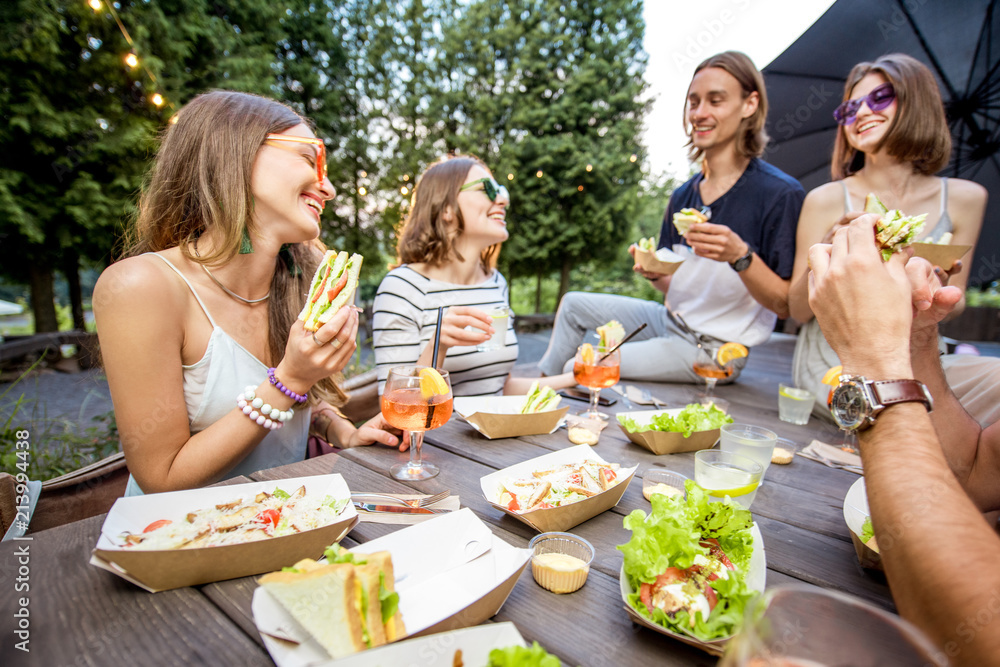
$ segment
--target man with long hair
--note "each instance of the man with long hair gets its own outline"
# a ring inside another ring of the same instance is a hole
[[[674,382],[700,382],[693,369],[698,343],[738,342],[750,348],[767,340],[778,318],[788,315],[787,297],[795,250],[795,228],[804,196],[803,188],[796,180],[760,159],[768,140],[764,127],[767,111],[767,98],[762,76],[747,55],[730,51],[713,56],[698,65],[688,90],[684,115],[690,158],[701,161],[701,171],[673,193],[661,229],[659,248],[671,248],[685,259],[673,276],[653,273],[633,267],[666,296],[663,304],[620,296],[570,292],[560,304],[549,346],[538,367],[547,375],[559,374],[571,359],[584,334],[614,317],[630,332],[644,322],[649,326],[622,348],[621,378]],[[702,211],[709,220],[691,225],[682,236],[673,223],[674,214],[686,208]],[[728,380],[737,378],[740,363]]]

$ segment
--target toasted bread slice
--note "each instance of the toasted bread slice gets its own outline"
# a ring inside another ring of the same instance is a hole
[[[354,565],[345,564],[331,564],[312,568],[304,572],[276,572],[265,575],[259,582],[318,643],[335,659],[366,649],[358,606],[357,582]]]

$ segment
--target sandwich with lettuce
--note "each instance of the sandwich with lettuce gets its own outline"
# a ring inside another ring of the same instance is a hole
[[[547,386],[541,387],[538,381],[534,381],[531,386],[526,398],[525,404],[521,412],[523,414],[530,414],[554,410],[557,408],[561,398],[552,388]]]
[[[350,255],[346,252],[327,251],[322,259],[314,276],[306,303],[298,318],[303,321],[305,330],[314,332],[327,322],[344,306],[353,303],[363,259],[358,253]]]
[[[305,558],[291,567],[263,576],[259,582],[304,629],[335,659],[372,647],[379,646],[406,636],[405,626],[398,610],[399,598],[393,587],[395,581],[391,555],[385,551],[368,554],[354,554],[335,544],[325,550],[326,564]]]
[[[624,554],[623,573],[631,590],[626,601],[637,613],[672,632],[687,635],[706,642],[729,637],[737,631],[747,604],[756,594],[746,583],[754,544],[751,532],[752,520],[749,511],[732,502],[709,502],[707,493],[693,481],[687,480],[685,496],[651,495],[652,510],[648,516],[641,510],[635,510],[624,519],[624,527],[632,531],[631,541],[618,547]]]
[[[887,261],[895,253],[912,244],[918,234],[922,231],[927,215],[905,216],[900,210],[888,210],[873,192],[866,196],[865,212],[878,214],[880,218],[876,225],[876,240],[879,245],[883,261]]]

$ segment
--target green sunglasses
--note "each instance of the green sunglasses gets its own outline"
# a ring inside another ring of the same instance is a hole
[[[506,187],[499,184],[493,177],[488,177],[473,181],[464,185],[460,188],[460,192],[474,189],[478,184],[483,183],[482,190],[492,202],[496,202],[499,196],[510,202],[510,196]]]

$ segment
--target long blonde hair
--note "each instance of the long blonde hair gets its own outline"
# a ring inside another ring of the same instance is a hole
[[[126,232],[124,257],[176,247],[191,262],[211,266],[231,261],[238,253],[244,238],[256,235],[251,177],[256,156],[268,133],[278,133],[308,121],[286,105],[262,96],[230,91],[214,91],[197,96],[180,110],[177,123],[167,128],[139,201],[138,212]],[[325,250],[324,243],[317,240],[291,245],[276,259],[268,306],[268,350],[271,360],[282,359],[289,332],[304,302],[314,273]],[[319,381],[311,395],[341,405],[348,398],[332,378]],[[193,253],[193,243],[209,229],[222,240],[217,248],[199,257]]]

